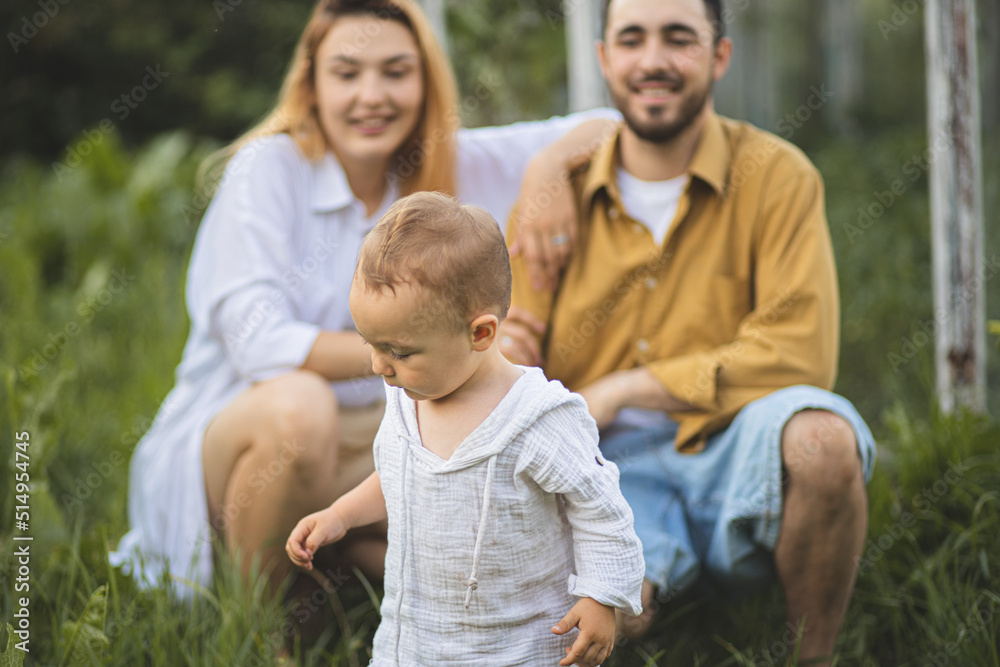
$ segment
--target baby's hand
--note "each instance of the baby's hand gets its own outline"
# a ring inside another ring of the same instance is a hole
[[[576,664],[585,667],[598,665],[608,658],[614,648],[615,622],[614,608],[602,604],[590,598],[585,597],[580,599],[552,630],[554,634],[563,635],[574,627],[579,627],[579,633],[573,645],[566,649],[568,656],[558,663],[564,667]]]
[[[306,570],[312,570],[312,558],[318,548],[325,545],[339,540],[346,534],[347,526],[338,512],[332,506],[311,514],[300,520],[290,535],[285,546],[286,552],[294,564]]]

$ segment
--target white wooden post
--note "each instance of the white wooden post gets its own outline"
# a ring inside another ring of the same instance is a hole
[[[985,386],[986,364],[985,281],[993,274],[987,272],[981,257],[983,239],[982,216],[982,179],[975,7],[975,0],[926,0],[925,22],[929,165],[935,319],[936,324],[935,351],[936,388],[942,410],[948,414],[961,406],[980,413],[985,411]]]
[[[563,11],[565,18],[565,37],[567,49],[569,111],[579,111],[601,106],[605,106],[609,103],[603,78],[595,52],[595,41],[600,38],[600,9],[601,3],[597,0],[563,0]]]

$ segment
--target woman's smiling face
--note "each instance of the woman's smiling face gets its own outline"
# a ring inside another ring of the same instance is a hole
[[[337,20],[318,47],[314,69],[317,111],[322,129],[337,158],[343,165],[382,163],[387,166],[392,157],[412,134],[420,121],[424,97],[424,81],[421,55],[412,32],[402,23],[366,15],[349,15]]]

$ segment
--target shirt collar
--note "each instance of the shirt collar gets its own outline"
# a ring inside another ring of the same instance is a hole
[[[348,183],[342,167],[332,152],[327,152],[320,161],[313,166],[313,184],[311,202],[312,210],[317,213],[328,212],[344,208],[351,205],[356,199]]]
[[[727,180],[731,164],[731,153],[719,118],[714,112],[709,114],[699,142],[687,171],[691,175],[706,183],[721,197],[725,197]],[[620,199],[615,178],[615,171],[619,163],[618,150],[620,131],[602,145],[595,153],[585,177],[583,188],[583,201],[590,203],[598,191],[605,189],[616,199]]]

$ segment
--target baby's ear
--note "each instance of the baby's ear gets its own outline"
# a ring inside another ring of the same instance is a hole
[[[471,342],[475,351],[483,351],[489,348],[493,343],[496,338],[499,325],[499,321],[495,314],[483,314],[475,318],[470,324]]]

